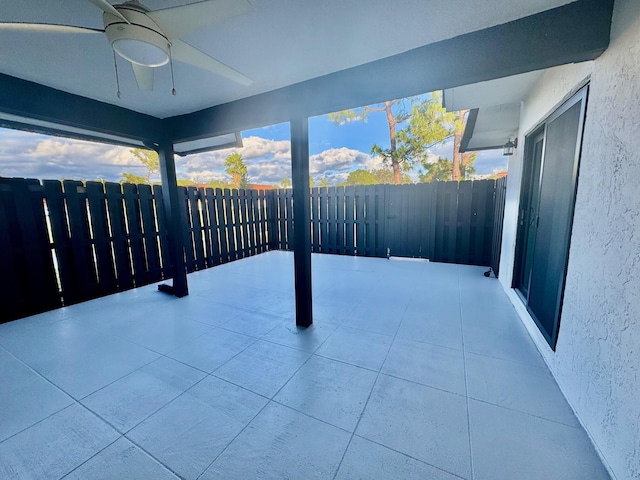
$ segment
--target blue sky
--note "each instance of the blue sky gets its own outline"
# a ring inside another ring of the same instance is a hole
[[[47,136],[12,130],[0,129],[0,175],[46,179],[70,178],[87,180],[100,179],[119,182],[123,172],[143,175],[145,170],[131,155],[128,148]],[[366,122],[352,122],[345,125],[335,125],[325,115],[309,119],[310,145],[310,171],[317,183],[324,177],[331,184],[343,181],[350,171],[360,168],[374,169],[383,167],[381,160],[370,155],[371,146],[376,143],[385,148],[389,147],[388,127],[383,112],[372,112]],[[244,148],[240,149],[230,149],[177,158],[178,177],[203,182],[215,179],[227,181],[227,176],[224,172],[224,160],[230,154],[237,151],[242,154],[252,183],[269,184],[278,184],[282,178],[290,178],[290,151],[288,123],[242,132]],[[477,175],[488,174],[507,167],[501,151],[479,152],[476,164]],[[432,149],[433,155],[451,158],[453,147],[451,141]],[[410,174],[417,179],[417,169]]]

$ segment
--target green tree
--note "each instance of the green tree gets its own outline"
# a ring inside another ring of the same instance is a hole
[[[381,168],[383,169],[376,169],[371,172],[376,179],[376,183],[381,184],[395,184],[394,173],[391,169]],[[401,184],[409,184],[413,183],[408,173],[401,173]]]
[[[209,187],[215,189],[224,189],[229,188],[229,185],[224,182],[220,180],[212,180],[206,183],[207,187]]]
[[[334,113],[329,115],[329,119],[337,124],[343,124],[355,121],[365,121],[369,113],[379,111],[385,113],[389,130],[390,148],[383,148],[375,143],[372,147],[371,153],[382,158],[385,163],[392,168],[394,184],[402,184],[404,179],[402,172],[413,168],[415,161],[425,156],[429,147],[442,142],[453,135],[455,118],[442,107],[441,96],[440,92],[434,92],[425,97],[387,101],[382,104]],[[405,105],[408,100],[412,104],[411,112],[407,112]],[[408,121],[408,125],[402,126]]]
[[[239,153],[233,153],[227,157],[225,161],[226,173],[231,176],[232,184],[234,188],[246,188],[248,184],[247,168],[242,157]]]
[[[384,112],[386,116],[389,132],[390,148],[384,149],[375,143],[372,147],[371,153],[377,156],[381,156],[385,162],[390,163],[394,173],[395,184],[401,184],[401,168],[407,168],[410,162],[407,152],[403,145],[398,146],[397,141],[397,132],[399,125],[410,118],[410,114],[405,110],[405,99],[397,99],[384,102],[384,103],[331,113],[327,117],[336,124],[343,125],[355,121],[366,121],[370,112]]]
[[[365,169],[359,169],[349,173],[345,182],[340,185],[373,185],[379,183],[373,173]]]
[[[283,188],[291,188],[291,180],[288,178],[283,178],[280,183],[280,186]]]
[[[477,152],[466,152],[461,154],[460,171],[460,179],[465,180],[469,179],[476,171],[474,165],[477,158]]]
[[[440,157],[436,162],[423,161],[424,172],[419,174],[420,182],[445,181],[454,181],[469,180],[475,172],[474,163],[477,156],[477,152],[468,152],[461,154],[463,160],[458,166],[459,173],[457,180],[454,180],[454,163],[448,159]]]
[[[155,173],[159,172],[159,158],[157,152],[150,150],[135,148],[137,149],[131,149],[129,152],[147,168],[147,173],[145,177],[143,182],[135,182],[138,183],[144,183],[151,184],[151,176]]]
[[[187,179],[177,179],[177,185],[180,186],[188,186],[195,185],[195,183],[193,180]]]
[[[451,161],[445,158],[440,157],[436,162],[428,163],[423,161],[423,166],[426,172],[419,174],[420,182],[427,183],[437,181],[451,181],[452,179],[453,165]]]
[[[130,173],[123,172],[122,175],[122,179],[120,180],[120,184],[121,183],[144,184],[148,182],[146,178],[142,176],[137,175]]]
[[[326,178],[322,178],[319,186],[324,188],[329,186],[328,180]]]
[[[309,175],[309,187],[312,188],[315,186],[315,181],[311,175]]]

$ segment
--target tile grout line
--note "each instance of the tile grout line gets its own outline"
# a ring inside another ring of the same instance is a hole
[[[381,371],[385,364],[397,335],[409,305],[408,302],[402,315],[402,319],[399,323],[393,336],[388,348],[384,359],[381,364],[381,365],[376,374],[376,377],[362,409],[352,433],[334,474],[332,478],[335,480],[339,472],[347,452],[349,449],[361,421],[365,412],[371,397],[381,375]]]
[[[443,468],[420,459],[413,456],[407,453],[398,450],[387,445],[383,444],[379,442],[358,434],[354,434],[354,436],[360,438],[394,452],[398,454],[411,459],[415,461],[431,467],[447,474],[461,479],[462,480],[470,480],[457,474],[444,469]]]
[[[458,305],[462,343],[463,366],[465,383],[465,396],[467,415],[468,441],[469,449],[469,455],[471,471],[471,478],[475,480],[475,471],[473,457],[473,452],[470,421],[470,404],[469,399],[468,384],[466,352],[465,353],[464,331],[462,307],[462,299],[460,287],[459,273],[457,279],[458,301]]]
[[[262,397],[267,398],[267,402],[265,404],[230,441],[226,445],[205,468],[196,478],[196,480],[200,479],[211,467],[215,462],[229,447],[251,424],[267,407],[267,406],[273,402],[273,398],[282,390],[297,373],[311,358],[314,354],[309,354],[309,357],[302,363],[285,383],[275,394],[270,397]],[[223,378],[219,380],[226,381]],[[256,393],[250,390],[249,391],[255,394]]]

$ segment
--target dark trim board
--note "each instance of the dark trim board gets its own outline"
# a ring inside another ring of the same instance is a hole
[[[474,132],[479,111],[478,107],[470,110],[468,116],[465,129],[461,140],[460,145],[459,151],[462,153],[468,152],[467,148],[470,141],[472,137]]]
[[[162,130],[162,120],[154,117],[113,105],[66,92],[25,80],[0,73],[0,119],[3,114],[19,117],[20,121],[0,120],[0,125],[52,135],[128,145],[156,142],[163,137]],[[38,122],[52,123],[60,127],[37,126]],[[71,132],[64,127],[86,131],[87,133]],[[121,141],[105,138],[106,137],[123,137]],[[35,121],[32,126],[29,122],[30,118]],[[136,141],[127,144],[128,139]]]
[[[592,60],[604,52],[609,43],[614,0],[579,0],[570,4],[493,27],[414,49],[407,52],[262,94],[194,112],[166,119],[167,131],[172,133],[174,142],[280,123],[299,117],[307,117],[432,91],[480,82],[573,62]]]

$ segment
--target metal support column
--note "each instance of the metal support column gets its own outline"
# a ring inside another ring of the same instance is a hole
[[[173,145],[169,143],[161,143],[158,147],[159,163],[162,186],[163,201],[168,232],[170,255],[173,265],[173,286],[164,284],[159,286],[159,290],[181,297],[188,295],[187,277],[184,254],[184,226],[182,220],[181,204],[178,191]]]
[[[294,217],[294,236],[293,240],[294,252],[296,312],[296,326],[308,328],[312,323],[312,293],[310,215],[309,162],[308,118],[294,118],[290,123],[291,133],[291,150]]]

